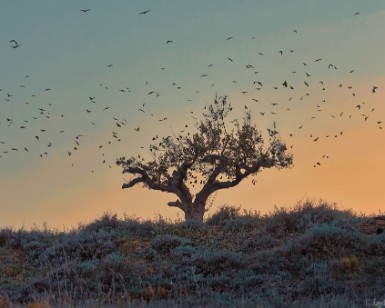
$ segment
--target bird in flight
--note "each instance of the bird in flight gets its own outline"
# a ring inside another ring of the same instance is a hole
[[[20,46],[16,40],[12,40],[8,42],[10,43],[12,48],[18,48]]]
[[[147,11],[143,11],[138,14],[139,15],[144,15],[151,11],[152,10],[145,10]]]
[[[81,9],[80,11],[85,13],[91,10],[89,9]]]

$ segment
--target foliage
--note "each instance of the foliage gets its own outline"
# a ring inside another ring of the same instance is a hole
[[[146,307],[170,306],[175,307],[203,306],[218,307],[292,306],[297,307],[362,307],[367,299],[382,301],[385,290],[384,234],[368,234],[360,225],[371,217],[358,216],[349,211],[340,211],[334,206],[321,201],[317,204],[307,201],[290,209],[279,208],[267,215],[243,211],[235,207],[223,206],[203,224],[191,223],[173,223],[160,219],[156,221],[141,221],[126,217],[120,219],[116,215],[106,214],[93,222],[66,233],[47,230],[13,230],[8,228],[0,229],[0,305],[28,305],[41,307],[54,306],[97,306],[102,305]]]

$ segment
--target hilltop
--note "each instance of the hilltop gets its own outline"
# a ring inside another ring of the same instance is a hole
[[[15,304],[43,307],[60,305],[87,306],[104,305],[146,307],[200,307],[361,307],[374,301],[385,300],[385,216],[378,217],[358,215],[348,210],[339,210],[333,205],[323,202],[316,203],[308,201],[297,205],[291,209],[277,208],[270,214],[262,215],[257,212],[244,211],[231,206],[223,206],[201,224],[194,223],[172,222],[160,218],[156,221],[145,221],[128,217],[120,219],[115,215],[107,214],[89,224],[67,232],[47,230],[0,229],[0,308]]]

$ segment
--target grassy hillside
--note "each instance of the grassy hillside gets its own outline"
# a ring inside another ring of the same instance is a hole
[[[113,215],[105,215],[94,222],[67,233],[47,230],[14,230],[5,228],[0,230],[0,308],[13,303],[41,307],[61,305],[90,306],[101,304],[123,306],[130,304],[136,307],[194,307],[199,306],[226,307],[362,307],[369,302],[385,300],[385,246],[384,217],[367,217],[356,215],[349,211],[341,211],[325,203],[305,202],[291,209],[277,209],[271,214],[262,216],[257,213],[243,212],[236,208],[225,206],[206,220],[205,224],[171,223],[161,219],[157,221],[141,221],[131,218],[119,219]]]

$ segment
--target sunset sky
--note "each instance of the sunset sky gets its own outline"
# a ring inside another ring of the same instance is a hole
[[[154,135],[165,136],[181,131],[186,124],[194,128],[194,117],[199,118],[205,105],[210,104],[215,96],[227,96],[234,107],[235,114],[241,116],[246,106],[251,110],[253,119],[264,134],[276,122],[278,131],[295,157],[292,169],[262,171],[256,178],[256,186],[248,179],[236,188],[219,192],[212,201],[212,211],[225,203],[265,213],[274,210],[274,206],[290,207],[302,200],[327,200],[341,208],[369,214],[385,211],[385,2],[381,0],[270,0],[230,1],[226,0],[168,1],[118,1],[92,0],[72,1],[13,0],[0,3],[0,227],[40,227],[45,223],[54,228],[71,228],[99,217],[105,212],[152,219],[160,215],[173,219],[184,216],[177,209],[168,207],[166,202],[175,200],[175,196],[148,190],[139,186],[122,191],[121,186],[128,178],[114,162],[119,156],[145,155]]]

